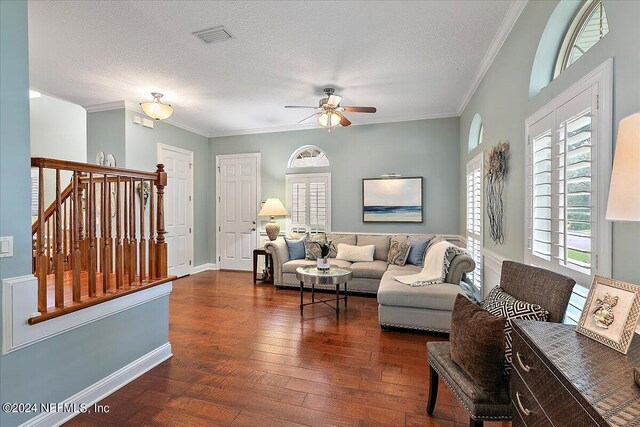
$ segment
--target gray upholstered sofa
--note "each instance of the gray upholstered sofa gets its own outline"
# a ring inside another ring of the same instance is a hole
[[[416,239],[431,239],[427,253],[432,245],[444,238],[430,234],[368,234],[346,233],[328,233],[327,238],[336,244],[341,243],[362,246],[374,244],[374,261],[351,263],[343,260],[331,259],[332,265],[349,268],[353,271],[353,279],[349,284],[349,291],[368,294],[376,294],[379,305],[379,321],[382,328],[398,327],[443,332],[449,331],[452,310],[456,295],[462,291],[459,285],[464,273],[472,271],[476,267],[474,262],[468,255],[453,255],[450,261],[450,268],[445,279],[446,283],[419,287],[411,287],[395,280],[391,277],[421,272],[421,267],[410,265],[399,266],[387,264],[387,258],[391,240],[404,240],[410,237]],[[298,267],[316,265],[316,260],[289,260],[288,249],[284,239],[279,238],[275,241],[266,243],[265,248],[272,256],[274,267],[274,284],[279,287],[299,287],[295,272]]]

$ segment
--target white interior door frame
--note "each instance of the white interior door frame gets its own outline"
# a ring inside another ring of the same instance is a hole
[[[256,206],[260,208],[261,196],[261,153],[258,152],[254,153],[244,153],[234,154],[216,155],[216,191],[215,198],[216,226],[215,230],[216,242],[216,260],[217,268],[220,268],[221,253],[220,244],[221,223],[220,206],[221,202],[220,195],[221,192],[220,161],[226,158],[255,158],[257,166],[256,181]],[[256,219],[255,241],[259,243],[259,235],[260,227],[257,226],[258,222]]]
[[[189,274],[193,274],[195,265],[195,261],[194,257],[195,253],[195,242],[193,229],[195,228],[194,217],[194,211],[193,207],[195,202],[194,183],[194,152],[174,146],[157,142],[157,163],[161,163],[161,154],[162,150],[169,150],[189,155],[190,169],[189,167],[190,183],[189,193],[191,198],[191,202],[189,205],[189,218],[192,231],[189,235],[190,243],[187,247],[190,252],[188,255],[190,260],[192,260],[189,270],[190,270]]]

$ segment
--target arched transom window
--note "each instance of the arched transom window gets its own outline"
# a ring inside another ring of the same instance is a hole
[[[587,0],[578,11],[567,32],[559,53],[555,69],[554,78],[577,60],[587,51],[609,32],[609,28],[604,6],[601,0]]]
[[[319,147],[311,145],[307,145],[299,148],[292,154],[289,160],[288,167],[289,168],[325,167],[330,166],[330,163],[325,153]]]
[[[482,120],[480,114],[475,114],[472,120],[470,127],[468,147],[468,151],[471,152],[482,143],[484,130]]]

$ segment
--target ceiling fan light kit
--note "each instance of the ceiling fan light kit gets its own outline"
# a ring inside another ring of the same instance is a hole
[[[317,117],[318,123],[329,130],[339,124],[344,127],[351,125],[351,123],[341,112],[374,113],[378,110],[374,107],[356,107],[340,106],[343,97],[334,94],[334,88],[325,88],[324,93],[326,96],[319,101],[318,107],[306,106],[285,106],[285,108],[309,108],[321,111],[308,116],[297,123],[301,123],[313,117]]]
[[[149,117],[156,120],[162,120],[166,119],[172,115],[174,110],[171,105],[162,103],[161,100],[163,94],[155,92],[151,93],[154,101],[139,103],[144,113]]]

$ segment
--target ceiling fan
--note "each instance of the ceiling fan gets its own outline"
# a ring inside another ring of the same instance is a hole
[[[309,108],[319,110],[311,115],[299,121],[301,123],[313,117],[317,116],[318,122],[321,126],[326,127],[330,130],[333,127],[339,124],[345,127],[352,124],[343,114],[343,112],[374,113],[377,111],[375,107],[364,107],[340,106],[343,97],[334,94],[334,88],[325,88],[324,93],[327,97],[320,99],[318,107],[310,106],[285,106],[285,108]]]

